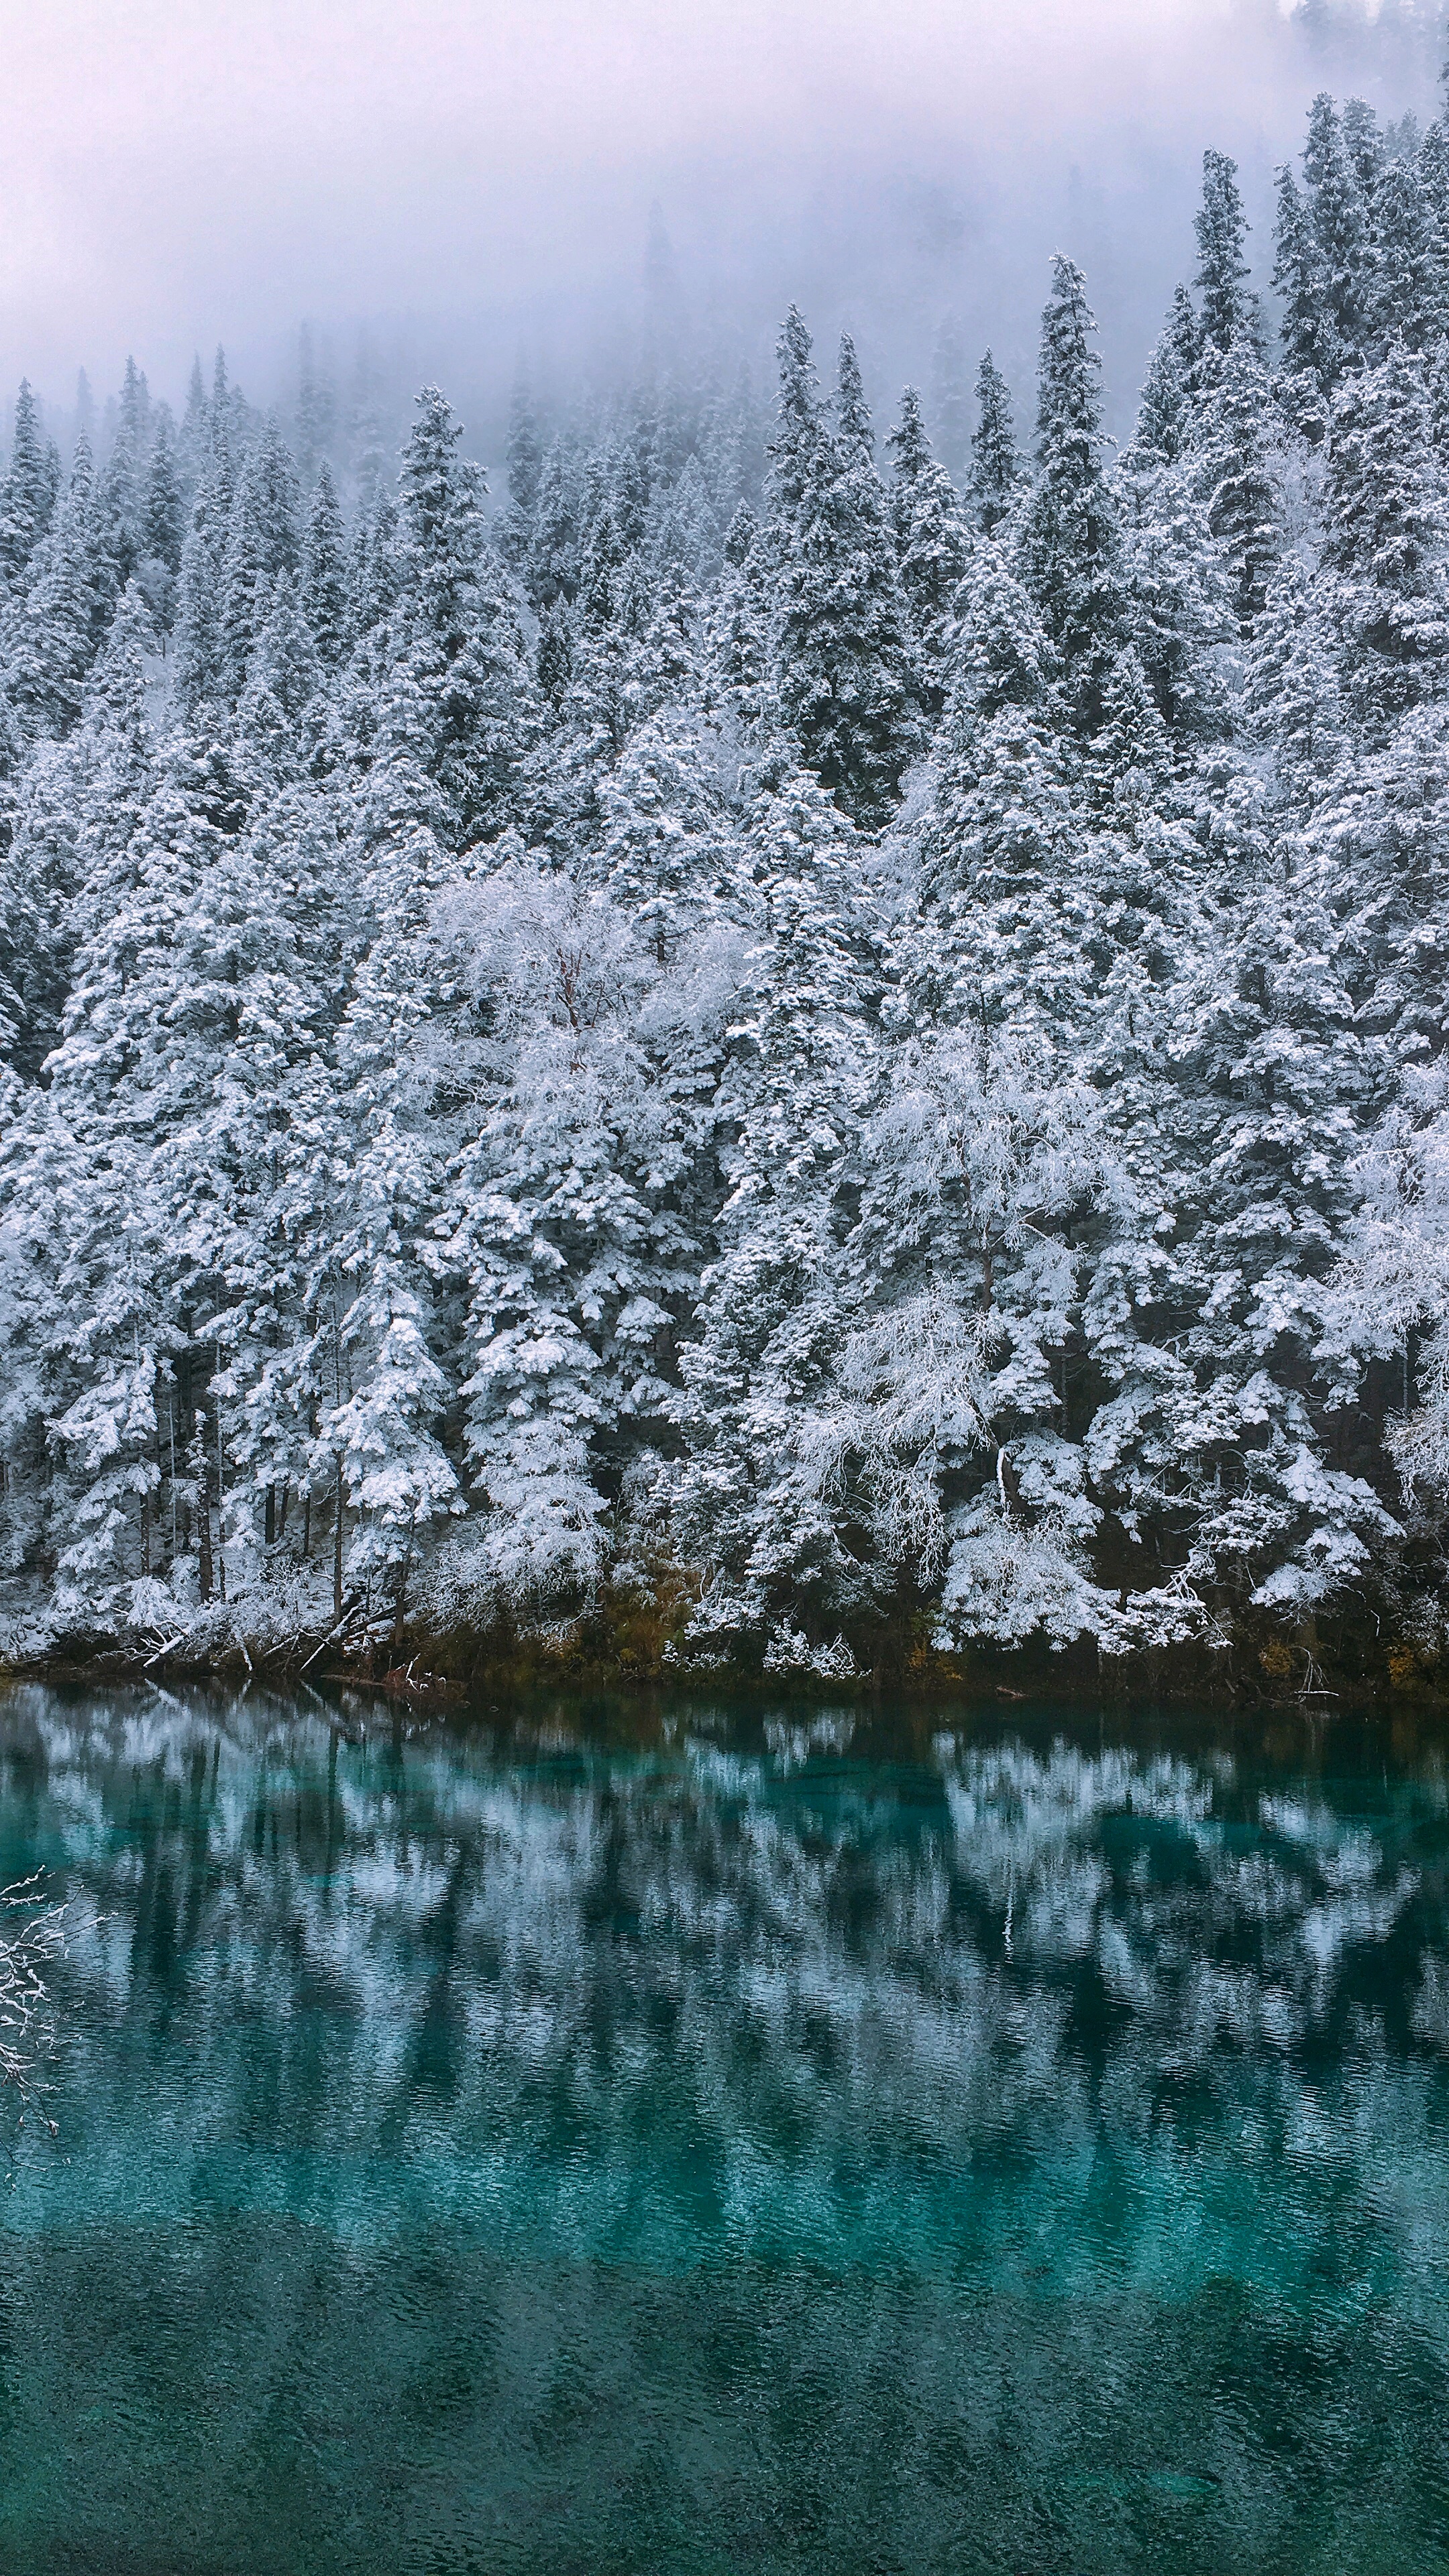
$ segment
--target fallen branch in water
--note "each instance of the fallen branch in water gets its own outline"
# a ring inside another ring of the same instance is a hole
[[[64,1951],[66,1906],[46,1904],[40,1892],[43,1874],[39,1872],[0,1891],[0,1927],[11,1917],[18,1918],[15,1930],[0,1928],[0,2090],[11,2088],[18,2101],[21,2126],[28,2111],[34,2108],[52,2137],[57,2125],[39,2110],[41,2065],[53,2052],[55,2042],[46,1972]]]

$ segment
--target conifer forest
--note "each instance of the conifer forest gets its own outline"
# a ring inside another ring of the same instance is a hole
[[[11,1663],[113,1651],[153,1665],[365,1653],[377,1669],[471,1670],[487,1653],[596,1653],[622,1671],[819,1676],[1046,1668],[1430,1678],[1449,1642],[1449,123],[1391,123],[1323,93],[1279,186],[1273,240],[1248,231],[1234,162],[1208,150],[1195,231],[1124,442],[1108,439],[1089,279],[1064,255],[1047,275],[1034,387],[972,350],[871,416],[856,351],[785,315],[773,385],[647,348],[632,388],[568,407],[515,395],[504,472],[484,477],[444,391],[424,386],[401,433],[306,377],[300,404],[264,415],[215,366],[174,414],[133,365],[99,425],[57,441],[22,383],[0,493],[0,1651]]]

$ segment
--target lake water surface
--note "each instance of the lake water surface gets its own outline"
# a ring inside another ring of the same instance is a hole
[[[0,1884],[42,1864],[75,1905],[50,2145],[27,2135],[0,2196],[0,2568],[6,2576],[402,2576],[733,2576],[741,2570],[1029,2575],[1449,2572],[1449,1739],[1337,1721],[1123,1722],[1013,1706],[998,1716],[545,1704],[408,1735],[382,1715],[268,1697],[0,1693]]]

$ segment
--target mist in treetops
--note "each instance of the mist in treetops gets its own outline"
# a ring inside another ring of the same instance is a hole
[[[502,467],[485,477],[445,393],[426,384],[401,420],[381,372],[337,374],[305,340],[288,402],[254,408],[217,355],[172,407],[136,368],[58,423],[21,384],[0,497],[0,1648],[14,1657],[81,1640],[266,1644],[359,1620],[380,1638],[568,1632],[607,1604],[652,1603],[673,1669],[847,1675],[892,1652],[1213,1650],[1246,1635],[1316,1643],[1348,1620],[1432,1657],[1440,1643],[1449,1470],[1449,128],[1323,93],[1251,237],[1235,160],[1207,150],[1171,296],[1120,446],[1109,437],[1090,279],[1064,254],[1046,264],[1034,382],[942,322],[921,382],[872,410],[855,345],[788,309],[768,369],[724,362],[653,228],[648,311],[626,377],[513,392]]]

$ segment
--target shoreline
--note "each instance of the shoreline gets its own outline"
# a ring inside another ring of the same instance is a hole
[[[718,1691],[741,1701],[777,1699],[870,1705],[890,1696],[996,1705],[1066,1698],[1106,1708],[1150,1702],[1218,1710],[1280,1710],[1324,1716],[1440,1712],[1449,1717],[1449,1667],[1411,1634],[1373,1630],[1362,1620],[1292,1636],[1246,1620],[1217,1648],[1192,1645],[1109,1658],[1090,1637],[1066,1646],[940,1650],[921,1636],[919,1621],[885,1625],[850,1639],[854,1669],[823,1669],[746,1653],[691,1657],[680,1650],[656,1604],[609,1604],[569,1622],[415,1627],[379,1636],[375,1621],[279,1636],[246,1617],[256,1600],[199,1615],[190,1631],[163,1641],[100,1631],[58,1638],[31,1654],[0,1654],[0,1685],[39,1680],[53,1684],[216,1682],[362,1690],[419,1713],[463,1711],[480,1700],[544,1690],[633,1693]]]

